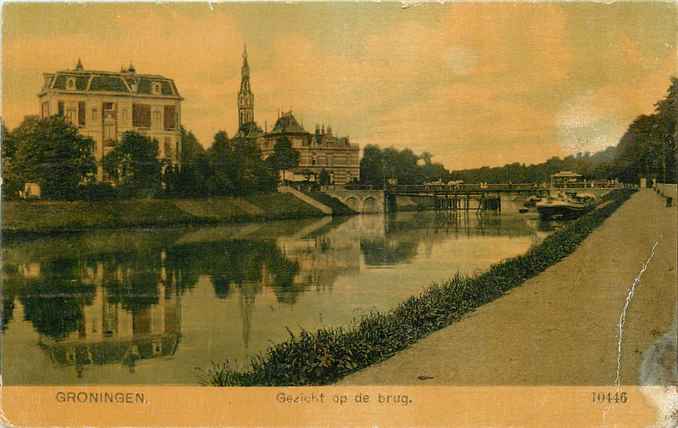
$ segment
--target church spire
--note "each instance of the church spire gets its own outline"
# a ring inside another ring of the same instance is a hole
[[[254,96],[251,90],[249,76],[250,78],[250,73],[248,60],[247,48],[245,44],[242,56],[243,60],[241,71],[241,85],[238,97],[238,105],[239,127],[241,128],[246,124],[254,122]]]
[[[247,47],[245,43],[242,56],[243,60],[242,69],[242,76],[245,77],[249,77],[249,66],[247,58],[248,57],[247,52]]]

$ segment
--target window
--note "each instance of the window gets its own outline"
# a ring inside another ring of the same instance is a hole
[[[78,118],[78,125],[81,126],[85,126],[86,118],[86,107],[85,102],[81,101],[82,102],[78,102],[78,110],[77,114]]]
[[[67,79],[67,81],[66,86],[68,90],[74,90],[75,88],[75,79],[71,77]]]
[[[62,101],[58,101],[58,115],[60,116],[64,116],[64,102]]]
[[[150,128],[151,124],[151,106],[144,104],[133,104],[132,114],[133,124],[134,127],[143,127]]]
[[[154,110],[153,113],[153,122],[156,126],[160,125],[161,119],[161,112],[158,110]]]
[[[160,83],[156,82],[153,82],[152,87],[152,93],[157,95],[160,94],[161,90],[161,86]]]
[[[110,102],[106,102],[102,104],[102,118],[104,122],[113,122],[113,123],[117,121],[117,113],[115,109],[115,104]]]
[[[93,121],[97,119],[98,112],[96,107],[91,109],[91,118]]]
[[[164,130],[173,130],[177,128],[177,115],[175,106],[168,105],[170,106],[164,106]]]
[[[115,138],[115,127],[111,125],[108,125],[104,126],[104,139],[105,141],[114,140]]]
[[[73,109],[68,108],[70,109],[66,110],[66,113],[65,118],[66,116],[66,121],[72,124],[75,124],[76,115],[76,111]]]
[[[43,102],[41,106],[41,116],[44,118],[48,117],[50,115],[49,110],[49,102]]]
[[[122,111],[122,117],[123,121],[127,121],[128,119],[128,109],[126,108],[125,107]]]

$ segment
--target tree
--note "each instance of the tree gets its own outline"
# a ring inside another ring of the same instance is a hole
[[[214,141],[207,154],[208,163],[206,185],[208,195],[235,195],[240,196],[257,192],[272,191],[275,187],[275,176],[270,162],[262,160],[261,154],[254,141],[250,139],[237,137],[229,140],[227,135],[224,131],[220,131],[215,134]]]
[[[79,134],[77,129],[65,121],[62,117],[54,116],[42,119],[35,116],[26,118],[11,134],[10,143],[15,145],[14,152],[14,159],[11,159],[11,147],[6,148],[13,167],[10,171],[16,174],[17,183],[34,182],[40,184],[42,197],[50,199],[71,199],[77,196],[78,188],[81,183],[94,181],[96,170],[96,163],[93,155],[94,141]]]
[[[190,130],[186,130],[182,125],[180,128],[181,160],[183,165],[189,164],[193,162],[201,156],[205,155],[205,150],[199,142],[196,136]]]
[[[360,164],[360,177],[362,184],[380,186],[385,182],[385,175],[383,154],[380,148],[375,145],[367,145],[363,150],[363,155]]]
[[[0,145],[2,161],[2,197],[6,199],[12,199],[17,197],[22,186],[22,184],[16,170],[16,155],[17,143],[14,137],[5,126],[3,121],[0,125],[1,141]]]
[[[298,166],[299,162],[299,153],[293,148],[291,143],[287,137],[283,136],[278,139],[275,144],[271,162],[276,172],[282,171],[283,175],[283,181],[285,181],[285,171]]]
[[[231,195],[236,193],[236,179],[238,166],[236,163],[235,154],[232,146],[225,131],[220,131],[215,134],[213,143],[208,152],[208,172],[206,182],[208,195]]]
[[[678,160],[677,158],[678,154],[676,144],[678,140],[678,78],[672,76],[670,85],[668,89],[666,97],[656,104],[656,113],[660,122],[663,135],[662,158],[662,179],[674,183],[678,181],[678,171],[676,167]]]
[[[121,140],[110,153],[104,156],[103,161],[104,170],[113,181],[120,189],[123,196],[153,196],[160,190],[162,165],[158,158],[158,141],[135,132],[129,131],[124,133]]]
[[[242,195],[257,192],[269,192],[275,189],[277,173],[273,163],[263,160],[260,152],[254,140],[243,138],[236,138],[233,142],[235,156],[235,160],[238,166],[237,171],[238,173],[236,183],[238,194]],[[299,152],[293,151],[292,155],[295,165],[298,165]]]
[[[169,194],[184,196],[203,196],[207,194],[207,181],[209,170],[209,166],[206,152],[193,133],[180,126],[181,167],[176,166],[165,169],[164,179],[166,183],[165,192]]]

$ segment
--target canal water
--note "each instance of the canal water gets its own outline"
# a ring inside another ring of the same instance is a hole
[[[199,369],[227,359],[242,368],[250,356],[302,329],[313,330],[321,327],[347,325],[371,310],[386,310],[436,282],[442,282],[457,272],[470,274],[487,269],[493,263],[522,253],[548,233],[548,227],[518,215],[445,215],[428,212],[296,220],[212,227],[94,232],[5,243],[2,250],[3,262],[2,372],[4,384],[197,384]]]

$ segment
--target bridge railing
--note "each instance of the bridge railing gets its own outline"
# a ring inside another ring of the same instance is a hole
[[[332,190],[342,189],[349,190],[385,190],[391,193],[413,193],[436,192],[457,192],[461,193],[476,192],[489,192],[496,191],[500,192],[523,191],[544,191],[551,188],[547,183],[503,183],[499,184],[479,183],[473,184],[432,184],[410,185],[385,185],[369,185],[351,184],[343,186],[337,186],[331,185],[327,186],[323,186],[323,189]],[[613,186],[600,186],[603,187],[615,187]],[[561,189],[567,187],[557,187]]]
[[[511,191],[529,191],[544,190],[546,188],[538,184],[528,183],[504,184],[464,184],[416,185],[402,185],[388,186],[387,190],[391,192],[413,193],[432,192],[457,192],[461,193],[474,192]]]
[[[350,190],[384,190],[383,185],[370,185],[352,184],[348,184],[343,186],[334,186],[336,185],[323,186],[323,188],[327,188],[329,190],[337,190],[337,188],[341,189]]]

